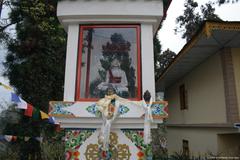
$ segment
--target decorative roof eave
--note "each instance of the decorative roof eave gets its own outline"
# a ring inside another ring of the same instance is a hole
[[[236,31],[240,31],[240,22],[225,22],[209,21],[205,21],[205,23],[201,26],[199,30],[192,38],[182,49],[178,54],[174,60],[172,62],[163,72],[160,76],[156,83],[157,88],[159,91],[160,84],[162,80],[166,77],[169,72],[177,63],[181,61],[182,57],[190,53],[189,50],[193,48],[202,37],[205,36],[209,39],[212,35],[213,31],[218,30]]]

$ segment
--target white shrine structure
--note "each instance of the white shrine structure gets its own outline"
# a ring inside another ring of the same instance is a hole
[[[50,113],[65,131],[66,151],[66,159],[93,160],[139,160],[152,159],[151,145],[145,143],[144,131],[146,126],[146,115],[153,116],[152,128],[157,128],[157,124],[162,123],[162,119],[167,117],[167,102],[155,100],[154,62],[153,43],[153,38],[165,16],[166,11],[171,1],[165,0],[63,0],[58,2],[57,15],[61,23],[64,27],[68,35],[67,45],[65,79],[64,92],[64,101],[54,101],[50,102]],[[108,148],[103,149],[103,143],[100,138],[101,134],[105,134],[106,127],[109,131],[108,142]],[[143,93],[148,90],[151,94],[151,101],[143,101]],[[109,99],[109,89],[119,96]],[[151,109],[144,110],[144,105],[145,105]],[[105,113],[108,118],[104,119]],[[111,122],[110,126],[107,122]]]

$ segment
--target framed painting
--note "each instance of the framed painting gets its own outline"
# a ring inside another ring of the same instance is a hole
[[[76,87],[76,101],[88,101],[97,100],[105,96],[107,88],[113,88],[116,94],[122,97],[137,100],[141,99],[141,70],[140,37],[140,25],[80,25],[79,44]]]

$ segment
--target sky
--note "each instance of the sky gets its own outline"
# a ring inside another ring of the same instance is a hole
[[[167,12],[167,15],[166,20],[163,21],[163,25],[158,34],[160,40],[162,45],[162,50],[164,51],[168,48],[176,53],[178,53],[182,48],[185,45],[186,41],[181,38],[181,34],[177,34],[177,36],[174,32],[174,30],[176,26],[176,19],[178,16],[183,14],[184,8],[184,0],[172,0],[172,2]],[[215,13],[222,19],[226,21],[240,21],[240,11],[239,13],[240,7],[240,2],[233,4],[226,4],[219,6],[221,7],[216,6],[216,8]],[[199,6],[209,1],[210,0],[196,0],[197,3],[198,1]]]
[[[180,34],[175,35],[174,30],[175,26],[176,28],[176,23],[175,21],[178,16],[183,14],[184,6],[184,1],[186,0],[172,0],[172,2],[168,10],[166,19],[167,20],[163,21],[163,25],[161,29],[158,33],[159,38],[161,42],[163,51],[169,48],[171,50],[177,53],[180,51],[185,44],[186,41],[182,39]],[[219,15],[223,20],[230,21],[240,21],[240,16],[239,12],[240,8],[240,1],[239,3],[233,4],[225,4],[221,6],[220,7],[216,6],[216,11],[215,13]],[[0,73],[1,75],[3,71],[3,67],[2,63],[6,54],[6,50],[4,50],[0,45]],[[7,84],[8,84],[8,80],[7,79],[0,76],[0,82]],[[204,4],[210,0],[195,0],[200,4],[198,5]],[[7,12],[4,8],[3,11],[2,16],[5,17],[7,16]]]
[[[9,83],[8,79],[2,76],[3,72],[4,72],[4,68],[2,63],[4,62],[6,54],[6,50],[0,43],[0,82],[5,84],[8,85]],[[7,18],[8,12],[7,8],[3,6],[1,16],[0,18],[3,19],[3,18]]]

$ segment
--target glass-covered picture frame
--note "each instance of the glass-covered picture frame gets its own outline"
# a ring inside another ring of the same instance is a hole
[[[88,101],[96,100],[105,96],[107,88],[112,87],[116,94],[122,97],[130,99],[134,99],[138,100],[141,99],[141,70],[140,37],[140,25],[80,25],[78,57],[76,88],[76,101]]]

